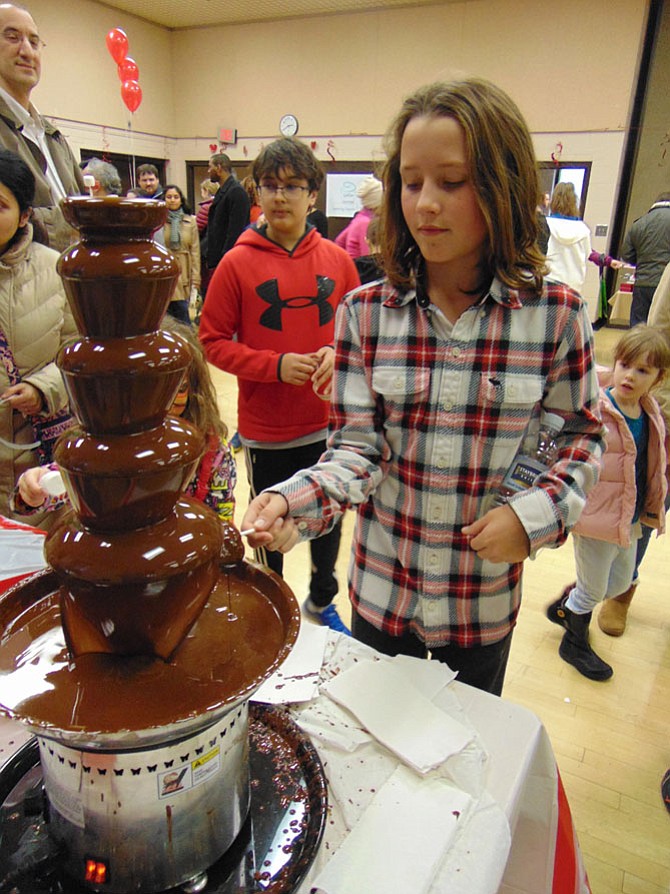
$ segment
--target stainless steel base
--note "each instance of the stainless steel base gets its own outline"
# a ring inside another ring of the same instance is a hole
[[[69,876],[92,890],[121,894],[129,892],[158,892],[186,882],[208,868],[230,847],[243,825],[249,806],[248,751],[248,703],[243,704],[190,738],[138,751],[118,752],[81,751],[49,739],[38,737],[44,784],[49,804],[49,831],[65,854],[63,866]]]

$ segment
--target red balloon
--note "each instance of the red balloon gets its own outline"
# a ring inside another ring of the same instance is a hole
[[[118,72],[120,80],[122,83],[126,81],[139,81],[139,69],[137,63],[131,57],[127,57],[122,60],[118,66]]]
[[[108,33],[106,37],[106,43],[109,53],[117,64],[120,64],[126,57],[129,45],[127,36],[123,30],[119,28],[113,28]]]
[[[123,83],[121,87],[121,96],[126,106],[131,113],[136,111],[139,107],[142,101],[142,91],[138,82],[133,80],[128,80]]]

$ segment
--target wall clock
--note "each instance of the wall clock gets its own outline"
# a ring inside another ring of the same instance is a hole
[[[279,126],[281,134],[285,137],[292,137],[297,134],[299,126],[298,120],[293,114],[285,114],[280,120]]]

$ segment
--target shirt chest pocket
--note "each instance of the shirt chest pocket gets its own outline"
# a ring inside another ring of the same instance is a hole
[[[504,374],[505,375],[482,374],[480,386],[480,404],[485,405],[493,405],[512,408],[534,407],[540,400],[543,393],[544,383],[541,377],[534,375]]]
[[[430,394],[430,371],[426,369],[387,367],[380,366],[372,370],[372,388],[383,404],[383,419],[386,427],[410,426],[423,416]]]

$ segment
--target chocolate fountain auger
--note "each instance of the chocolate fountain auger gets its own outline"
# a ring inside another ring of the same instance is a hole
[[[294,596],[279,576],[245,561],[240,535],[204,505],[182,494],[204,450],[203,436],[188,423],[167,415],[190,360],[189,347],[178,335],[159,329],[179,272],[175,258],[150,236],[165,221],[165,205],[149,200],[75,198],[63,201],[64,214],[82,237],[59,259],[59,269],[81,336],[62,350],[58,360],[78,423],[59,440],[55,452],[73,509],[46,538],[46,557],[51,568],[10,591],[0,602],[0,708],[37,734],[49,813],[49,833],[62,850],[66,873],[93,890],[154,892],[187,882],[193,891],[206,882],[205,870],[228,849],[243,825],[249,806],[247,719],[248,698],[287,656],[299,633],[299,609]]]

